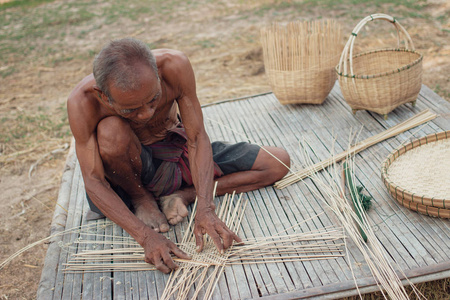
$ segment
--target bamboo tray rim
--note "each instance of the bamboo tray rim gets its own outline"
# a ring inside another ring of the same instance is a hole
[[[432,197],[430,198],[407,190],[397,185],[389,178],[388,171],[389,167],[398,157],[415,148],[434,142],[441,140],[450,139],[450,131],[437,132],[415,140],[396,149],[386,158],[382,165],[381,172],[382,180],[385,185],[392,196],[400,202],[399,197],[405,200],[423,205],[439,208],[450,209],[450,199],[443,199]]]
[[[345,78],[366,79],[377,78],[391,75],[409,69],[418,64],[423,60],[423,55],[417,51],[408,49],[390,48],[380,49],[364,52],[353,56],[352,59],[354,59],[376,53],[385,52],[406,52],[418,55],[418,58],[408,64],[396,69],[386,72],[379,73],[370,75],[343,74],[343,72],[339,72],[339,65],[335,65],[335,70],[337,75]]]
[[[406,199],[401,195],[397,195],[390,191],[391,196],[401,205],[412,210],[428,216],[443,218],[450,218],[450,210],[445,208],[437,207],[426,205],[421,204],[421,203],[410,201]]]

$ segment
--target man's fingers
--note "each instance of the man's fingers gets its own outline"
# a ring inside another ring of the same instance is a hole
[[[239,244],[243,244],[243,241],[242,240],[237,234],[233,233],[233,240],[237,242]]]
[[[160,271],[167,274],[167,273],[171,272],[170,271],[169,267],[166,266],[162,260],[162,258],[161,257],[157,257],[159,258],[155,259],[155,267]]]
[[[223,246],[221,238],[215,229],[209,232],[209,234],[218,250],[222,255],[224,251],[224,246]]]
[[[222,239],[223,241],[223,246],[225,250],[229,248],[233,243],[233,241],[236,241],[238,243],[242,243],[242,240],[232,231],[227,227],[224,224],[224,227],[221,227],[217,229],[217,231]]]
[[[226,228],[222,228],[221,231],[218,231],[220,236],[222,239],[223,243],[223,247],[225,250],[229,248],[231,246],[234,239],[234,233],[229,230],[224,229]]]
[[[191,258],[190,256],[180,249],[175,246],[172,249],[172,253],[178,257],[178,258],[190,260]]]
[[[201,252],[203,249],[203,234],[199,231],[198,230],[195,234],[196,242],[196,250],[197,252]]]
[[[178,267],[178,266],[172,259],[172,258],[168,252],[163,252],[162,255],[163,260],[166,266],[172,270],[176,270]]]

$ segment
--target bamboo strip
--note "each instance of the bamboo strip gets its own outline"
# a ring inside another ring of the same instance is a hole
[[[326,168],[334,163],[341,161],[349,155],[358,153],[376,144],[420,125],[434,119],[437,115],[431,112],[428,109],[423,111],[411,118],[387,130],[369,138],[351,147],[347,150],[337,155],[315,164],[313,164],[302,170],[288,175],[279,181],[275,183],[275,187],[282,189],[292,184],[302,180],[312,175],[313,174]]]
[[[333,163],[333,167],[327,172],[323,172],[320,177],[316,172],[311,177],[315,184],[319,187],[320,191],[313,190],[311,191],[318,196],[325,195],[328,201],[324,202],[336,215],[344,228],[347,236],[351,239],[355,246],[359,249],[363,256],[384,297],[392,299],[410,299],[404,288],[394,268],[398,268],[401,273],[405,275],[394,260],[388,258],[390,257],[383,246],[378,239],[370,225],[370,221],[361,206],[361,203],[357,202],[357,207],[361,213],[359,218],[350,205],[350,202],[342,192],[340,176],[340,169],[336,163]],[[362,228],[366,234],[369,242],[365,243],[359,233],[358,226]],[[352,170],[355,170],[353,156],[346,158]],[[417,298],[422,298],[420,294],[410,281]],[[312,165],[312,163],[304,151],[303,153],[305,160]],[[353,275],[352,263],[349,260],[348,264]],[[352,177],[355,177],[353,172]],[[354,278],[356,285],[356,278]]]

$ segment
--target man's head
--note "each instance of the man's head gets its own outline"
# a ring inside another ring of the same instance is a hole
[[[131,38],[126,38],[118,40],[112,41],[102,49],[95,59],[93,65],[93,72],[98,88],[107,96],[110,103],[115,101],[111,96],[110,90],[112,83],[118,89],[122,91],[134,91],[139,88],[141,83],[140,78],[140,73],[136,70],[138,66],[146,66],[152,68],[158,79],[158,71],[155,58],[147,45],[141,41]]]

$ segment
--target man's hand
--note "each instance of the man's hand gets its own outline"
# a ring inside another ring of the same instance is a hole
[[[178,265],[172,260],[171,253],[182,259],[192,259],[186,253],[181,250],[172,242],[166,238],[162,235],[151,230],[146,234],[142,247],[143,246],[145,254],[145,262],[152,264],[160,271],[164,273],[168,273],[178,268]]]
[[[233,232],[226,226],[226,224],[219,219],[212,209],[205,209],[203,210],[197,210],[195,221],[195,225],[194,232],[196,240],[197,250],[199,252],[203,251],[204,244],[203,239],[203,235],[207,233],[212,239],[218,250],[222,254],[228,248],[232,245],[233,241],[240,243],[243,241]]]

